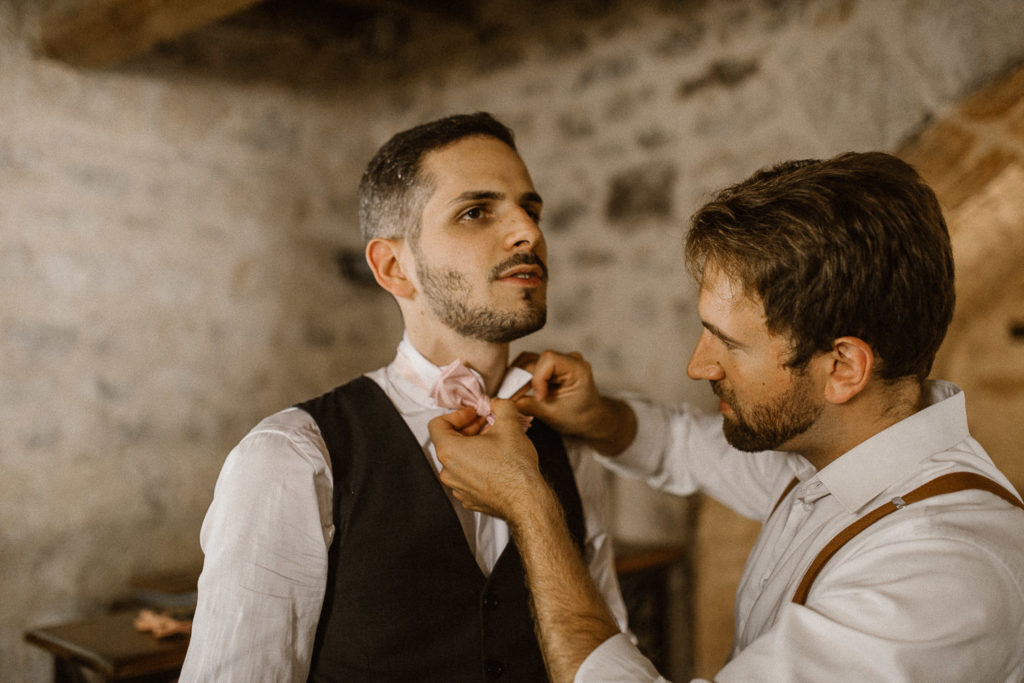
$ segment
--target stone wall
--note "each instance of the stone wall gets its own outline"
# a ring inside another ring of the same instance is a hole
[[[957,266],[957,309],[951,329],[936,362],[933,375],[953,378],[966,391],[968,414],[972,432],[1019,489],[1024,489],[1024,461],[1021,457],[1021,444],[1024,440],[1024,306],[1024,68],[1020,68],[974,92],[946,116],[928,126],[899,153],[918,168],[936,190],[948,220]]]
[[[358,249],[354,191],[363,164],[394,130],[453,111],[489,109],[516,129],[521,150],[544,197],[552,276],[549,325],[521,347],[581,350],[607,389],[641,389],[656,398],[711,404],[707,388],[684,379],[685,361],[698,333],[693,292],[679,264],[686,218],[708,192],[781,158],[830,155],[849,149],[891,149],[970,90],[1024,59],[1024,6],[1017,0],[992,0],[984,6],[940,0],[541,2],[486,1],[472,20],[456,21],[427,14],[302,17],[290,24],[265,20],[281,3],[208,29],[117,69],[87,72],[39,58],[32,49],[40,11],[33,0],[0,0],[0,278],[5,296],[0,312],[0,666],[2,680],[43,680],[48,660],[20,640],[28,626],[100,613],[135,574],[192,567],[201,561],[197,536],[217,472],[229,448],[262,416],[389,360],[401,332],[396,308],[386,295],[339,274],[339,262]],[[644,494],[636,483],[616,482],[617,534],[635,540],[690,538],[687,503]]]

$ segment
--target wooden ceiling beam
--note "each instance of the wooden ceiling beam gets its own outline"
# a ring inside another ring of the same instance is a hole
[[[169,41],[257,4],[258,0],[78,0],[53,7],[44,19],[40,28],[40,50],[45,55],[80,67],[99,68],[112,66],[146,52],[161,42]]]

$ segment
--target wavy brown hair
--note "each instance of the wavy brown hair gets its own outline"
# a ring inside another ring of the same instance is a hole
[[[685,245],[686,263],[699,283],[708,267],[718,268],[762,303],[769,332],[788,336],[793,346],[788,366],[802,370],[816,353],[831,349],[835,338],[854,335],[870,345],[880,360],[875,371],[885,380],[907,377],[926,378],[951,320],[954,306],[954,267],[948,230],[935,194],[911,166],[887,153],[846,153],[831,159],[790,161],[759,171],[745,181],[724,190],[694,215]]]

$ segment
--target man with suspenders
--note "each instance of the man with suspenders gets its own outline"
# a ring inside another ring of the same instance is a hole
[[[686,261],[699,286],[698,308],[704,329],[686,369],[691,378],[709,380],[722,416],[700,415],[688,406],[670,407],[600,396],[585,362],[577,356],[545,352],[535,362],[532,397],[495,405],[498,421],[481,431],[465,412],[450,413],[430,423],[446,481],[469,509],[487,510],[508,520],[525,565],[546,662],[553,681],[659,681],[661,676],[616,629],[568,544],[555,497],[539,484],[532,449],[512,427],[516,407],[594,443],[608,467],[678,495],[703,492],[765,525],[747,561],[735,603],[736,627],[733,653],[715,681],[1024,681],[1024,503],[967,429],[964,394],[951,383],[926,379],[952,316],[954,267],[947,228],[933,193],[910,166],[885,153],[852,154],[780,164],[723,191],[695,214],[686,241]]]

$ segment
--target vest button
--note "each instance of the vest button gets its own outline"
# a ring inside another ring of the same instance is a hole
[[[486,663],[485,668],[486,674],[491,677],[500,677],[505,669],[501,662],[495,660],[491,660]]]
[[[497,609],[500,605],[500,599],[495,595],[490,593],[485,595],[483,599],[483,605],[486,610],[492,611]]]

